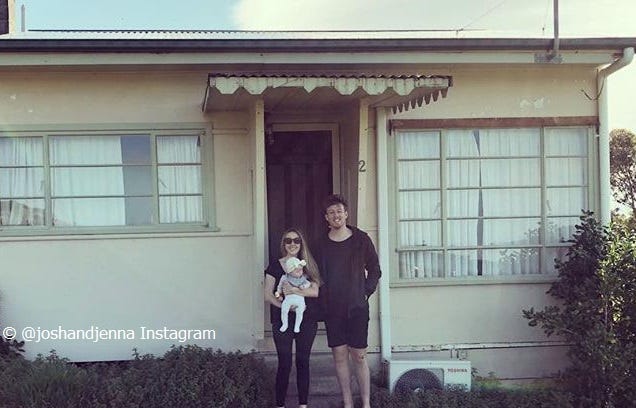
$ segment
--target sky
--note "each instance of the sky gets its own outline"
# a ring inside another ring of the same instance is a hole
[[[93,29],[240,30],[381,30],[412,29],[435,30],[475,30],[492,33],[494,38],[499,33],[513,32],[528,37],[553,37],[553,0],[170,0],[14,0],[18,9],[24,4],[26,29]],[[636,37],[636,0],[560,0],[559,5],[559,31],[561,37]],[[610,129],[625,128],[636,131],[636,109],[632,100],[636,92],[636,60],[631,65],[610,76],[607,87],[609,97]]]

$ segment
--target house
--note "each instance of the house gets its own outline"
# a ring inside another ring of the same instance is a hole
[[[262,294],[263,268],[276,255],[282,228],[299,225],[313,238],[325,230],[319,202],[327,193],[340,192],[350,200],[350,221],[370,233],[378,249],[384,273],[378,293],[371,298],[370,351],[374,357],[392,355],[467,357],[482,375],[493,370],[499,377],[518,380],[547,377],[564,366],[566,345],[528,326],[520,310],[551,303],[545,292],[555,277],[553,258],[563,256],[581,209],[593,210],[604,222],[610,218],[606,76],[630,62],[636,38],[535,39],[531,38],[473,38],[430,32],[179,32],[38,31],[7,33],[0,38],[0,324],[17,328],[18,337],[32,337],[25,347],[29,356],[54,350],[75,361],[128,359],[135,347],[142,353],[162,354],[171,344],[194,344],[227,350],[271,350],[271,335]],[[322,333],[315,342],[315,352],[328,350]]]

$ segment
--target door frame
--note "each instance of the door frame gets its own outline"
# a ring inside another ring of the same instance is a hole
[[[271,128],[273,133],[295,131],[301,132],[320,131],[331,131],[332,162],[332,178],[333,194],[339,194],[341,190],[340,146],[339,123],[272,123]]]

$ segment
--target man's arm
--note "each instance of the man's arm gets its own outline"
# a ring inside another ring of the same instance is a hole
[[[368,236],[366,236],[365,253],[365,268],[367,271],[367,277],[365,283],[365,293],[368,299],[375,291],[377,287],[378,282],[381,276],[381,273],[378,256],[374,246],[372,242]]]

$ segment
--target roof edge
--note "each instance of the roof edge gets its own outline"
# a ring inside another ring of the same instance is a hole
[[[112,52],[131,53],[202,52],[309,52],[360,52],[393,51],[543,51],[552,49],[553,39],[526,38],[430,39],[304,39],[31,39],[9,38],[0,36],[0,52],[89,52],[108,53]],[[621,52],[626,47],[636,47],[636,37],[614,37],[612,38],[566,38],[560,40],[560,50],[565,51],[575,51],[580,50]]]

